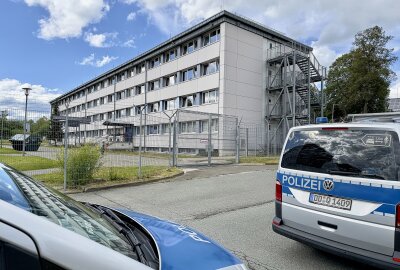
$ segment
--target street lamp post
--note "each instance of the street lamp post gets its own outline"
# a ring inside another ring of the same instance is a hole
[[[4,119],[7,115],[7,113],[4,109],[2,112],[1,110],[1,133],[0,146],[1,144],[0,148],[3,148],[3,141],[4,125]]]
[[[22,87],[22,88],[25,92],[26,99],[25,104],[25,113],[23,131],[23,156],[25,156],[26,142],[26,133],[27,115],[27,107],[29,92],[31,89],[31,87],[27,86]]]

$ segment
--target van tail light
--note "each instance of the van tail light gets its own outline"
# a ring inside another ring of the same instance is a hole
[[[276,201],[282,202],[282,186],[279,181],[276,181]]]
[[[395,223],[396,227],[396,228],[400,228],[400,204],[397,204],[396,207],[396,222],[395,220],[396,224]]]

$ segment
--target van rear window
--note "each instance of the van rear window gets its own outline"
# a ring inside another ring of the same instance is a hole
[[[290,169],[329,174],[397,181],[399,180],[399,140],[397,134],[391,131],[366,130],[360,129],[356,130],[350,129],[346,130],[312,130],[294,131],[290,133],[282,158],[281,167]]]

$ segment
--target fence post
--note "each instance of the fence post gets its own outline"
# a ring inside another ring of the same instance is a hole
[[[68,131],[69,133],[68,118],[68,107],[67,105],[66,116],[65,126],[64,137],[64,192],[66,191],[67,185],[67,167],[68,149],[68,140],[69,136]]]
[[[211,157],[212,151],[211,130],[212,132],[211,126],[212,122],[212,118],[211,114],[209,114],[208,125],[208,166],[211,166]]]
[[[177,137],[177,122],[175,118],[173,125],[173,140],[172,159],[173,166],[176,167],[177,165],[177,160],[176,155],[177,149],[176,150],[177,143],[176,145]]]
[[[257,156],[257,152],[258,142],[258,126],[256,126],[255,133],[255,156]]]
[[[1,138],[0,140],[1,144],[1,148],[3,148],[3,139],[4,133],[3,135],[4,131],[4,121],[7,116],[7,112],[6,110],[2,110],[1,113]]]
[[[169,167],[174,166],[173,164],[174,162],[173,160],[174,156],[172,152],[171,154],[171,146],[172,132],[171,127],[172,129],[171,118],[169,118],[169,138],[168,147],[169,163]]]
[[[249,140],[249,131],[248,133],[249,129],[247,127],[246,129],[246,154],[245,152],[246,157],[248,157],[249,145],[248,138]]]
[[[142,170],[141,172],[142,166],[142,152],[141,154],[142,148],[142,119],[143,109],[140,113],[140,124],[139,141],[139,158],[138,167],[139,165],[138,172],[138,176],[140,180],[142,177]]]
[[[236,118],[236,163],[239,164],[240,160],[240,128],[238,120],[238,118]]]

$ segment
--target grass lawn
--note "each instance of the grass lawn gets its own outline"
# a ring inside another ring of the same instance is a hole
[[[240,163],[260,163],[268,165],[277,165],[279,162],[279,157],[271,157],[253,156],[250,156],[246,157],[240,157]]]
[[[36,170],[52,168],[56,168],[58,163],[54,160],[52,160],[45,158],[34,156],[14,156],[0,155],[0,162],[8,165],[16,169],[21,171]],[[20,153],[22,152],[17,152]]]
[[[22,152],[21,151],[17,151],[11,148],[0,148],[0,155],[3,154],[22,154]]]
[[[85,187],[95,187],[112,185],[117,184],[137,182],[144,182],[179,175],[182,171],[179,169],[173,167],[171,168],[164,166],[142,166],[142,179],[138,179],[138,167],[103,167],[98,170],[94,175],[94,179],[89,182]],[[46,184],[55,188],[62,188],[63,182],[63,173],[61,171],[52,173],[39,175],[35,175],[34,178],[43,182]]]

